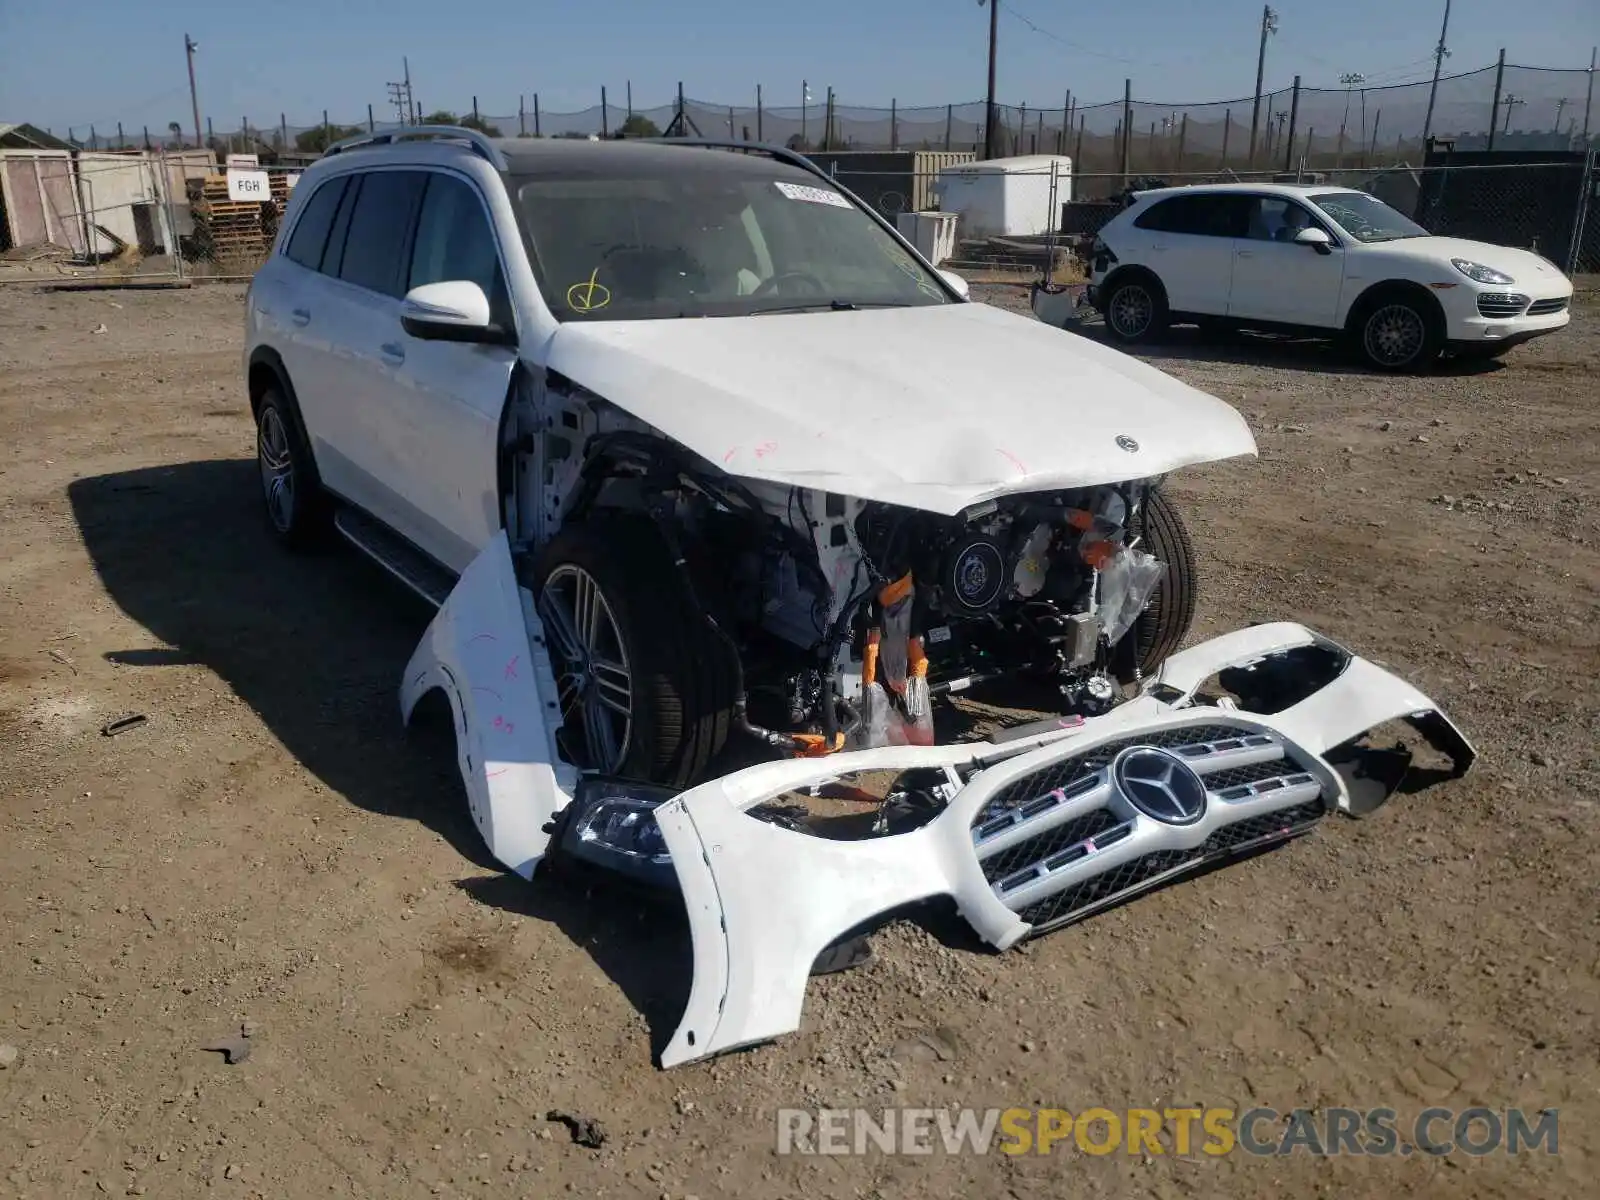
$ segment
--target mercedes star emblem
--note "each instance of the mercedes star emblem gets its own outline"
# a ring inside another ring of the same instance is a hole
[[[1206,809],[1206,788],[1199,776],[1185,763],[1173,755],[1151,747],[1137,747],[1124,753],[1117,762],[1114,773],[1117,786],[1128,800],[1149,817],[1169,825],[1189,825],[1199,820]]]

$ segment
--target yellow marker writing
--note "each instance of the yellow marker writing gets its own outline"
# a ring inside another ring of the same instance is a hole
[[[587,313],[606,307],[610,303],[611,296],[608,288],[597,283],[598,266],[596,267],[587,281],[574,284],[567,290],[566,299],[568,306],[576,312]]]

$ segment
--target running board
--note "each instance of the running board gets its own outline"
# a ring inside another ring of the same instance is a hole
[[[335,517],[334,526],[347,541],[422,599],[437,609],[443,605],[457,581],[449,571],[432,560],[399,535],[368,515],[349,507],[341,507]]]

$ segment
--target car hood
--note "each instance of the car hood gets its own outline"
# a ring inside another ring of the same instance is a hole
[[[1449,261],[1454,258],[1471,260],[1511,276],[1518,287],[1565,286],[1569,283],[1561,269],[1543,257],[1531,251],[1467,239],[1441,236],[1431,236],[1423,238],[1409,238],[1386,244],[1414,253],[1420,253],[1444,266],[1454,278],[1459,279]]]
[[[1242,416],[1231,406],[1109,347],[981,303],[940,306],[699,319],[564,323],[550,343],[547,365],[735,475],[952,514],[971,504],[1005,494],[1111,483],[1157,475],[1182,466],[1255,453],[1255,442]]]

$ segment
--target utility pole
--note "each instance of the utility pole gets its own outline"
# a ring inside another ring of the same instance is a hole
[[[1502,134],[1508,134],[1512,110],[1514,106],[1526,104],[1526,100],[1511,93],[1507,93],[1501,102],[1505,109],[1504,124],[1502,130]]]
[[[1272,115],[1277,124],[1277,133],[1272,145],[1279,145],[1283,142],[1284,127],[1289,118],[1290,114],[1288,110],[1277,110]]]
[[[413,99],[410,80],[408,59],[403,57],[403,81],[391,81],[386,84],[391,104],[395,107],[399,124],[404,125],[415,124],[415,117]]]
[[[978,0],[980,7],[986,3],[990,8],[985,133],[985,159],[995,159],[997,142],[996,129],[996,62],[999,0]]]
[[[1564,97],[1558,99],[1556,103],[1556,112],[1553,130],[1559,134],[1561,117],[1565,107],[1570,101]]]
[[[1339,80],[1346,88],[1346,102],[1340,128],[1338,147],[1336,154],[1336,164],[1341,166],[1347,129],[1352,87],[1365,84],[1366,76],[1359,72],[1348,72],[1340,75]],[[1361,143],[1365,141],[1364,87],[1362,93],[1362,112]]]
[[[204,144],[201,134],[200,110],[198,105],[194,61],[194,55],[199,46],[186,32],[184,36],[191,101],[196,143],[196,148],[202,148]]]
[[[1424,149],[1431,135],[1431,124],[1433,116],[1437,89],[1443,60],[1450,55],[1446,42],[1450,11],[1450,0],[1446,0],[1440,35],[1434,54],[1435,61],[1423,131]]]
[[[1596,48],[1592,47],[1591,54],[1591,60],[1587,75],[1587,82],[1582,135],[1583,144],[1587,147],[1590,131],[1590,121],[1593,93],[1593,83],[1596,65]]]
[[[1503,77],[1505,61],[1505,51],[1502,47],[1499,53],[1498,64],[1496,70],[1488,131],[1487,148],[1490,152],[1494,149],[1499,121],[1499,114],[1502,100]]]
[[[1278,14],[1267,4],[1263,9],[1258,54],[1258,65],[1255,88],[1247,166],[1253,166],[1258,132],[1264,72],[1265,51],[1268,37],[1276,32],[1278,27]]]

